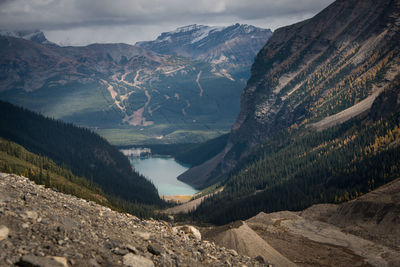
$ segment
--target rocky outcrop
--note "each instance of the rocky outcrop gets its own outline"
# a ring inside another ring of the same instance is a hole
[[[264,266],[250,257],[238,255],[230,250],[218,247],[213,242],[201,241],[198,234],[193,226],[176,229],[169,222],[153,220],[142,220],[132,215],[119,213],[91,202],[68,195],[62,194],[35,184],[24,177],[1,173],[0,178],[0,266],[7,266],[15,265],[22,266],[239,266],[243,265],[252,266]]]

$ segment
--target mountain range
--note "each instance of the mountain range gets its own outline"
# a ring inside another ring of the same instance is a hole
[[[239,72],[245,73],[249,71],[250,62],[269,36],[270,31],[244,25],[223,28],[221,37],[213,35],[213,46],[207,45],[208,51],[216,57],[224,57],[224,53],[231,58],[245,46],[248,52],[235,55],[246,64],[227,63],[233,66],[234,71],[224,65],[209,62],[205,59],[185,57],[178,55],[162,54],[136,46],[124,44],[95,44],[82,47],[62,47],[48,43],[41,32],[3,32],[0,38],[0,65],[2,70],[0,80],[0,98],[52,117],[92,128],[116,144],[125,144],[155,142],[168,143],[201,141],[228,131],[239,111],[240,93],[245,84],[245,80],[234,75]],[[192,42],[199,36],[192,30],[190,36],[186,36],[187,42]],[[199,29],[213,28],[199,25]],[[176,31],[181,33],[183,27]],[[177,45],[172,42],[171,47]]]
[[[182,56],[209,63],[215,68],[229,77],[237,79],[248,79],[250,74],[250,68],[254,60],[255,56],[272,34],[272,30],[258,28],[250,25],[242,24],[237,24],[225,27],[210,26],[193,24],[179,28],[171,32],[164,32],[153,41],[138,42],[136,45],[156,52],[162,54],[170,54]]]

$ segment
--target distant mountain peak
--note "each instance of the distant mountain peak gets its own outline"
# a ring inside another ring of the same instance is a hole
[[[4,30],[0,30],[0,36],[12,37],[17,38],[21,38],[27,40],[33,41],[37,43],[55,45],[54,43],[49,41],[41,30],[35,29],[37,30],[18,30],[14,31]]]
[[[191,25],[187,25],[185,26],[179,27],[175,30],[169,33],[174,33],[187,32],[196,30],[205,28],[209,28],[210,27],[206,25],[192,24]]]
[[[197,42],[207,37],[212,32],[216,32],[224,30],[224,29],[228,27],[209,26],[205,25],[191,24],[193,25],[189,25],[181,27],[180,27],[170,32],[163,32],[160,36],[159,35],[155,41],[156,42],[163,42],[165,41],[170,42],[172,37],[173,38],[179,38],[179,36],[186,35],[192,35],[193,37],[191,41],[189,42],[192,44]],[[144,42],[138,42],[139,46]]]
[[[181,27],[169,32],[165,32],[159,35],[156,40],[152,41],[138,42],[136,45],[161,54],[166,54],[179,55],[214,64],[217,67],[224,73],[231,75],[237,72],[243,72],[244,69],[249,70],[255,56],[264,45],[272,34],[271,30],[259,28],[251,25],[237,23],[229,26],[213,26],[194,24]],[[240,78],[247,78],[246,75]]]

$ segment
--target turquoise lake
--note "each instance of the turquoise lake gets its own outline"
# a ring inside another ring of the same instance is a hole
[[[198,191],[189,185],[177,180],[177,177],[189,168],[176,162],[173,158],[165,157],[150,157],[148,158],[131,158],[130,160],[136,171],[143,175],[147,178],[152,181],[158,190],[159,195],[165,195],[169,196],[176,195],[191,195],[197,193]]]

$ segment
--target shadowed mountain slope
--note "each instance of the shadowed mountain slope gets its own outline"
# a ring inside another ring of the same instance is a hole
[[[266,139],[274,136],[286,129],[313,129],[322,130],[344,122],[369,110],[376,97],[386,89],[397,83],[400,72],[400,1],[394,0],[377,1],[371,0],[360,1],[356,0],[348,1],[338,0],[311,19],[278,29],[257,56],[252,67],[252,75],[242,95],[240,113],[232,129],[229,142],[223,151],[212,160],[214,168],[209,168],[209,164],[203,168],[201,166],[196,169],[196,175],[191,175],[190,170],[180,178],[189,182],[195,178],[197,184],[206,186],[220,174],[227,174],[234,168],[239,160],[247,156],[254,147],[262,143]]]

